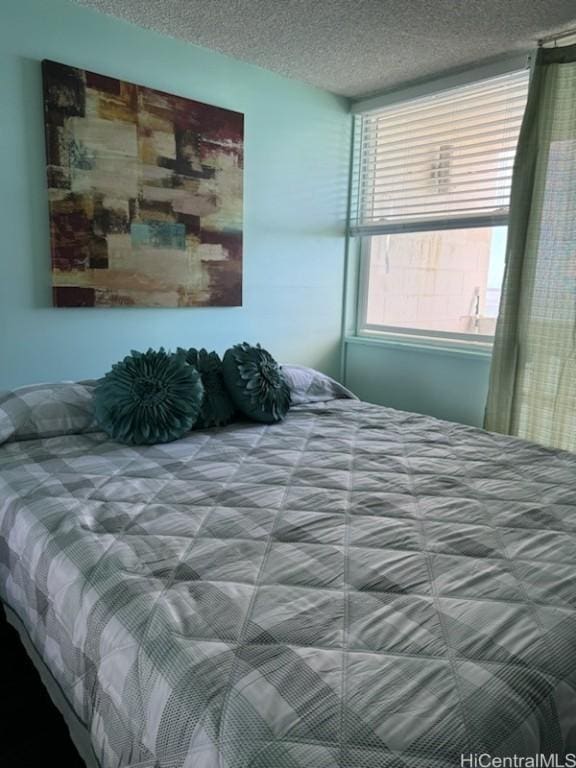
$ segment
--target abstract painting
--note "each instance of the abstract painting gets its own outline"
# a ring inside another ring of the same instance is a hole
[[[51,241],[53,302],[56,307],[165,307],[240,306],[242,301],[243,114],[50,61],[43,61],[44,106]]]

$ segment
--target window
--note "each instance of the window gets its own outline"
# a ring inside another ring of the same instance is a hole
[[[385,331],[395,333],[489,342],[494,335],[503,278],[509,197],[516,147],[527,96],[528,72],[527,68],[362,114],[358,117],[355,165],[355,210],[350,231],[362,239],[362,262],[358,325],[361,332]]]

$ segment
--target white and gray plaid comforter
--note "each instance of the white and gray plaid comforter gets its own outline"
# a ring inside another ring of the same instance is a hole
[[[90,735],[101,768],[132,766],[166,768],[429,768],[459,765],[460,753],[523,754],[576,752],[576,457],[470,428],[353,401],[340,400],[299,406],[279,425],[234,424],[227,429],[198,432],[170,445],[134,448],[114,444],[99,433],[11,443],[0,448],[0,595],[21,617],[33,641]]]

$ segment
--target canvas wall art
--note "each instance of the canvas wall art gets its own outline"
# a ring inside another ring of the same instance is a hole
[[[164,307],[239,306],[242,300],[243,114],[227,110],[51,61],[43,61],[43,77],[54,306],[62,307],[106,307],[129,306]]]

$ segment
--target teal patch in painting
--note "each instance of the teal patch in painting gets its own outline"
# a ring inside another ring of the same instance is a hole
[[[181,223],[158,221],[146,221],[148,222],[132,223],[130,228],[131,234],[131,241],[134,248],[141,247],[163,248],[181,250],[185,250],[186,246],[186,234],[185,225]]]
[[[228,235],[241,236],[242,234],[242,229],[237,227],[228,226],[222,226],[220,231],[224,234]]]
[[[74,168],[82,170],[92,170],[95,166],[95,160],[94,155],[90,153],[86,146],[72,138],[69,147],[70,165]]]

